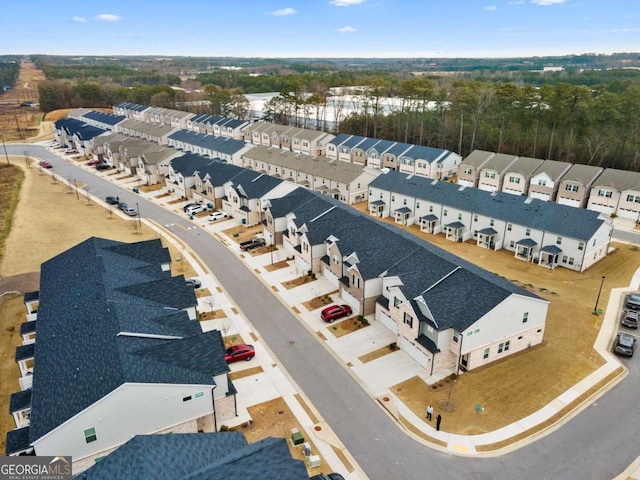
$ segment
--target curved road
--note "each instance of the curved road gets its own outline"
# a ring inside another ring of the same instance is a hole
[[[638,455],[638,429],[640,425],[640,395],[638,389],[640,370],[636,360],[625,361],[630,373],[626,379],[562,427],[516,451],[494,458],[468,458],[449,455],[426,447],[406,434],[360,386],[357,381],[259,280],[235,255],[229,254],[228,249],[200,228],[185,229],[170,227],[173,233],[192,248],[222,284],[234,301],[252,323],[282,364],[371,479],[462,479],[609,480],[623,471]],[[26,154],[52,162],[55,174],[87,184],[91,194],[103,198],[107,195],[119,195],[122,200],[132,204],[138,203],[143,217],[148,217],[163,225],[171,224],[193,227],[191,222],[57,157],[42,147],[25,145],[7,145],[8,154],[21,155]]]

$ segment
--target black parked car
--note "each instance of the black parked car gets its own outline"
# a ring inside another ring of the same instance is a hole
[[[248,251],[265,246],[266,242],[264,238],[256,238],[240,243],[240,249],[244,251]]]
[[[105,170],[113,168],[109,165],[105,163],[102,163],[95,166],[96,170]]]
[[[124,202],[120,202],[119,201],[118,206],[119,209],[124,211],[125,210],[128,208],[128,204]]]
[[[119,197],[115,196],[107,196],[106,199],[107,204],[116,205],[119,203]]]
[[[613,348],[613,352],[622,355],[629,356],[629,357],[633,356],[637,343],[637,339],[632,335],[620,332],[617,336]]]

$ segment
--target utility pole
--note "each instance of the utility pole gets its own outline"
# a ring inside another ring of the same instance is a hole
[[[2,142],[6,159],[8,165],[10,165],[10,162],[7,151],[4,138],[4,134],[0,134],[2,137]]]

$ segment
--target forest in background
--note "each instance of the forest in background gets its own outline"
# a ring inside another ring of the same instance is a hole
[[[77,107],[109,107],[121,101],[189,111],[248,118],[248,104],[243,94],[262,92],[281,92],[269,105],[264,119],[308,128],[314,124],[335,133],[347,133],[448,149],[465,156],[475,149],[640,171],[640,75],[639,54],[620,54],[524,59],[214,59],[123,57],[103,58],[32,57],[48,76],[40,88],[40,106],[43,111]],[[312,123],[313,115],[329,103],[336,107],[336,99],[330,88],[347,86],[359,87],[359,109],[339,118],[336,124],[326,124],[318,116]],[[387,97],[399,99],[390,110],[384,106]],[[541,71],[551,65],[551,71]]]

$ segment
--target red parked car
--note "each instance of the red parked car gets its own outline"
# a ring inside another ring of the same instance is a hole
[[[348,305],[332,305],[322,310],[321,315],[322,320],[330,323],[337,319],[348,316],[352,314],[352,308]]]
[[[225,356],[226,363],[230,363],[242,360],[250,361],[255,355],[255,350],[253,346],[248,344],[237,344],[239,345],[234,345],[226,349]]]
[[[94,159],[87,162],[86,163],[87,166],[95,166],[103,162],[100,160]]]
[[[48,162],[44,161],[42,161],[38,164],[43,168],[50,169],[52,168],[52,164]]]

